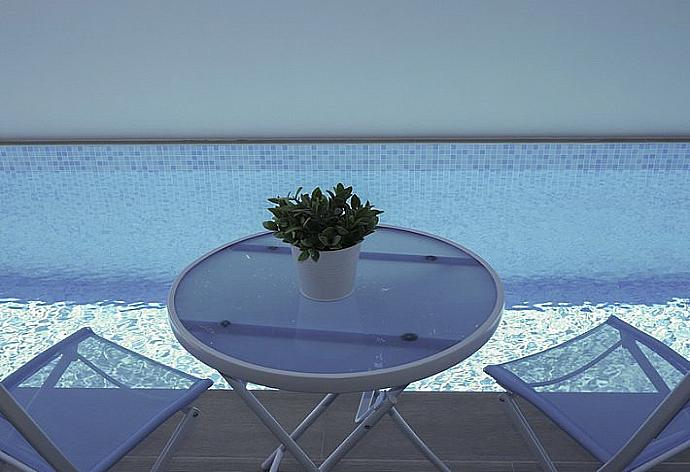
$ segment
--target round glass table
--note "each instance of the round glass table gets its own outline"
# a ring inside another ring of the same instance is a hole
[[[203,362],[219,371],[237,391],[249,382],[291,391],[328,393],[373,392],[388,388],[392,402],[409,383],[438,373],[464,360],[486,343],[498,326],[503,306],[503,289],[500,279],[490,266],[474,253],[450,241],[417,231],[381,225],[363,241],[353,294],[342,300],[331,302],[314,301],[302,296],[298,290],[296,269],[288,246],[269,233],[262,233],[244,238],[211,251],[188,266],[175,281],[169,295],[168,308],[173,332],[184,348]],[[373,393],[367,405],[364,400],[359,416],[364,415],[382,395]]]

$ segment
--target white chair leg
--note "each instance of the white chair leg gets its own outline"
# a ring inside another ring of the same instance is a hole
[[[195,419],[199,416],[200,412],[197,408],[192,407],[182,411],[184,411],[184,415],[169,439],[153,466],[150,472],[162,472],[166,471],[177,447],[186,433],[192,426]]]
[[[547,452],[539,440],[538,437],[527,421],[519,407],[515,401],[512,393],[500,394],[499,400],[506,406],[506,410],[511,418],[538,459],[545,472],[558,472]]]

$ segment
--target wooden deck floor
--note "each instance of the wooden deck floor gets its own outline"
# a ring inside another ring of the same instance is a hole
[[[423,393],[409,392],[402,395],[398,409],[428,445],[455,471],[523,472],[540,470],[525,443],[504,412],[495,394],[463,393]],[[181,447],[173,464],[173,471],[234,472],[256,471],[260,463],[276,446],[273,438],[232,391],[211,391],[204,394],[199,405],[203,413],[194,430]],[[398,430],[390,418],[385,417],[360,444],[355,447],[335,470],[365,472],[384,471],[395,472],[400,471],[421,472],[434,470]],[[350,430],[359,397],[355,395],[342,395],[303,438],[300,442],[316,460],[322,460]],[[567,436],[536,411],[526,408],[528,416],[561,471],[591,471],[596,469],[596,461]],[[320,400],[321,396],[280,392],[257,392],[260,398],[285,426],[294,426]],[[147,471],[172,428],[171,423],[163,426],[114,468],[119,472]],[[653,470],[661,471],[690,472],[690,450]],[[280,470],[291,471],[301,470],[289,456]]]

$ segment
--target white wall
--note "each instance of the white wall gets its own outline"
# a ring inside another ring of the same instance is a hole
[[[0,5],[0,140],[73,138],[413,137],[690,135],[690,0],[343,0],[258,0],[1,0]]]

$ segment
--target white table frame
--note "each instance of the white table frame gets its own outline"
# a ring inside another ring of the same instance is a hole
[[[500,321],[504,300],[502,282],[494,270],[481,257],[453,242],[424,232],[380,224],[381,229],[407,232],[428,237],[449,244],[468,254],[492,276],[496,291],[496,302],[486,321],[469,336],[450,347],[429,357],[399,366],[373,371],[336,374],[320,374],[285,371],[252,364],[215,350],[198,339],[187,330],[175,311],[175,294],[182,279],[200,262],[229,247],[268,233],[263,232],[237,240],[213,250],[193,262],[177,277],[170,291],[167,305],[173,332],[183,347],[200,360],[219,371],[238,395],[281,444],[262,464],[262,470],[276,472],[287,449],[308,472],[326,472],[332,469],[385,415],[389,415],[400,429],[413,444],[435,467],[444,472],[450,470],[429,448],[405,421],[395,407],[400,395],[411,382],[437,374],[469,357],[488,341],[495,331]],[[363,392],[355,421],[356,426],[343,442],[332,452],[319,467],[315,464],[296,441],[327,409],[341,392]],[[246,388],[247,382],[293,391],[317,393],[329,392],[292,432],[288,433],[258,399]]]
[[[407,385],[394,388],[363,393],[355,420],[356,426],[343,442],[318,466],[312,461],[296,441],[327,409],[340,394],[329,393],[321,401],[290,434],[284,429],[266,408],[246,387],[246,382],[227,376],[223,376],[247,405],[282,444],[260,465],[262,470],[272,472],[278,471],[286,449],[291,452],[298,462],[309,472],[325,472],[330,471],[387,413],[405,435],[427,458],[441,472],[450,472],[449,468],[431,450],[405,421],[395,407],[399,397]]]

